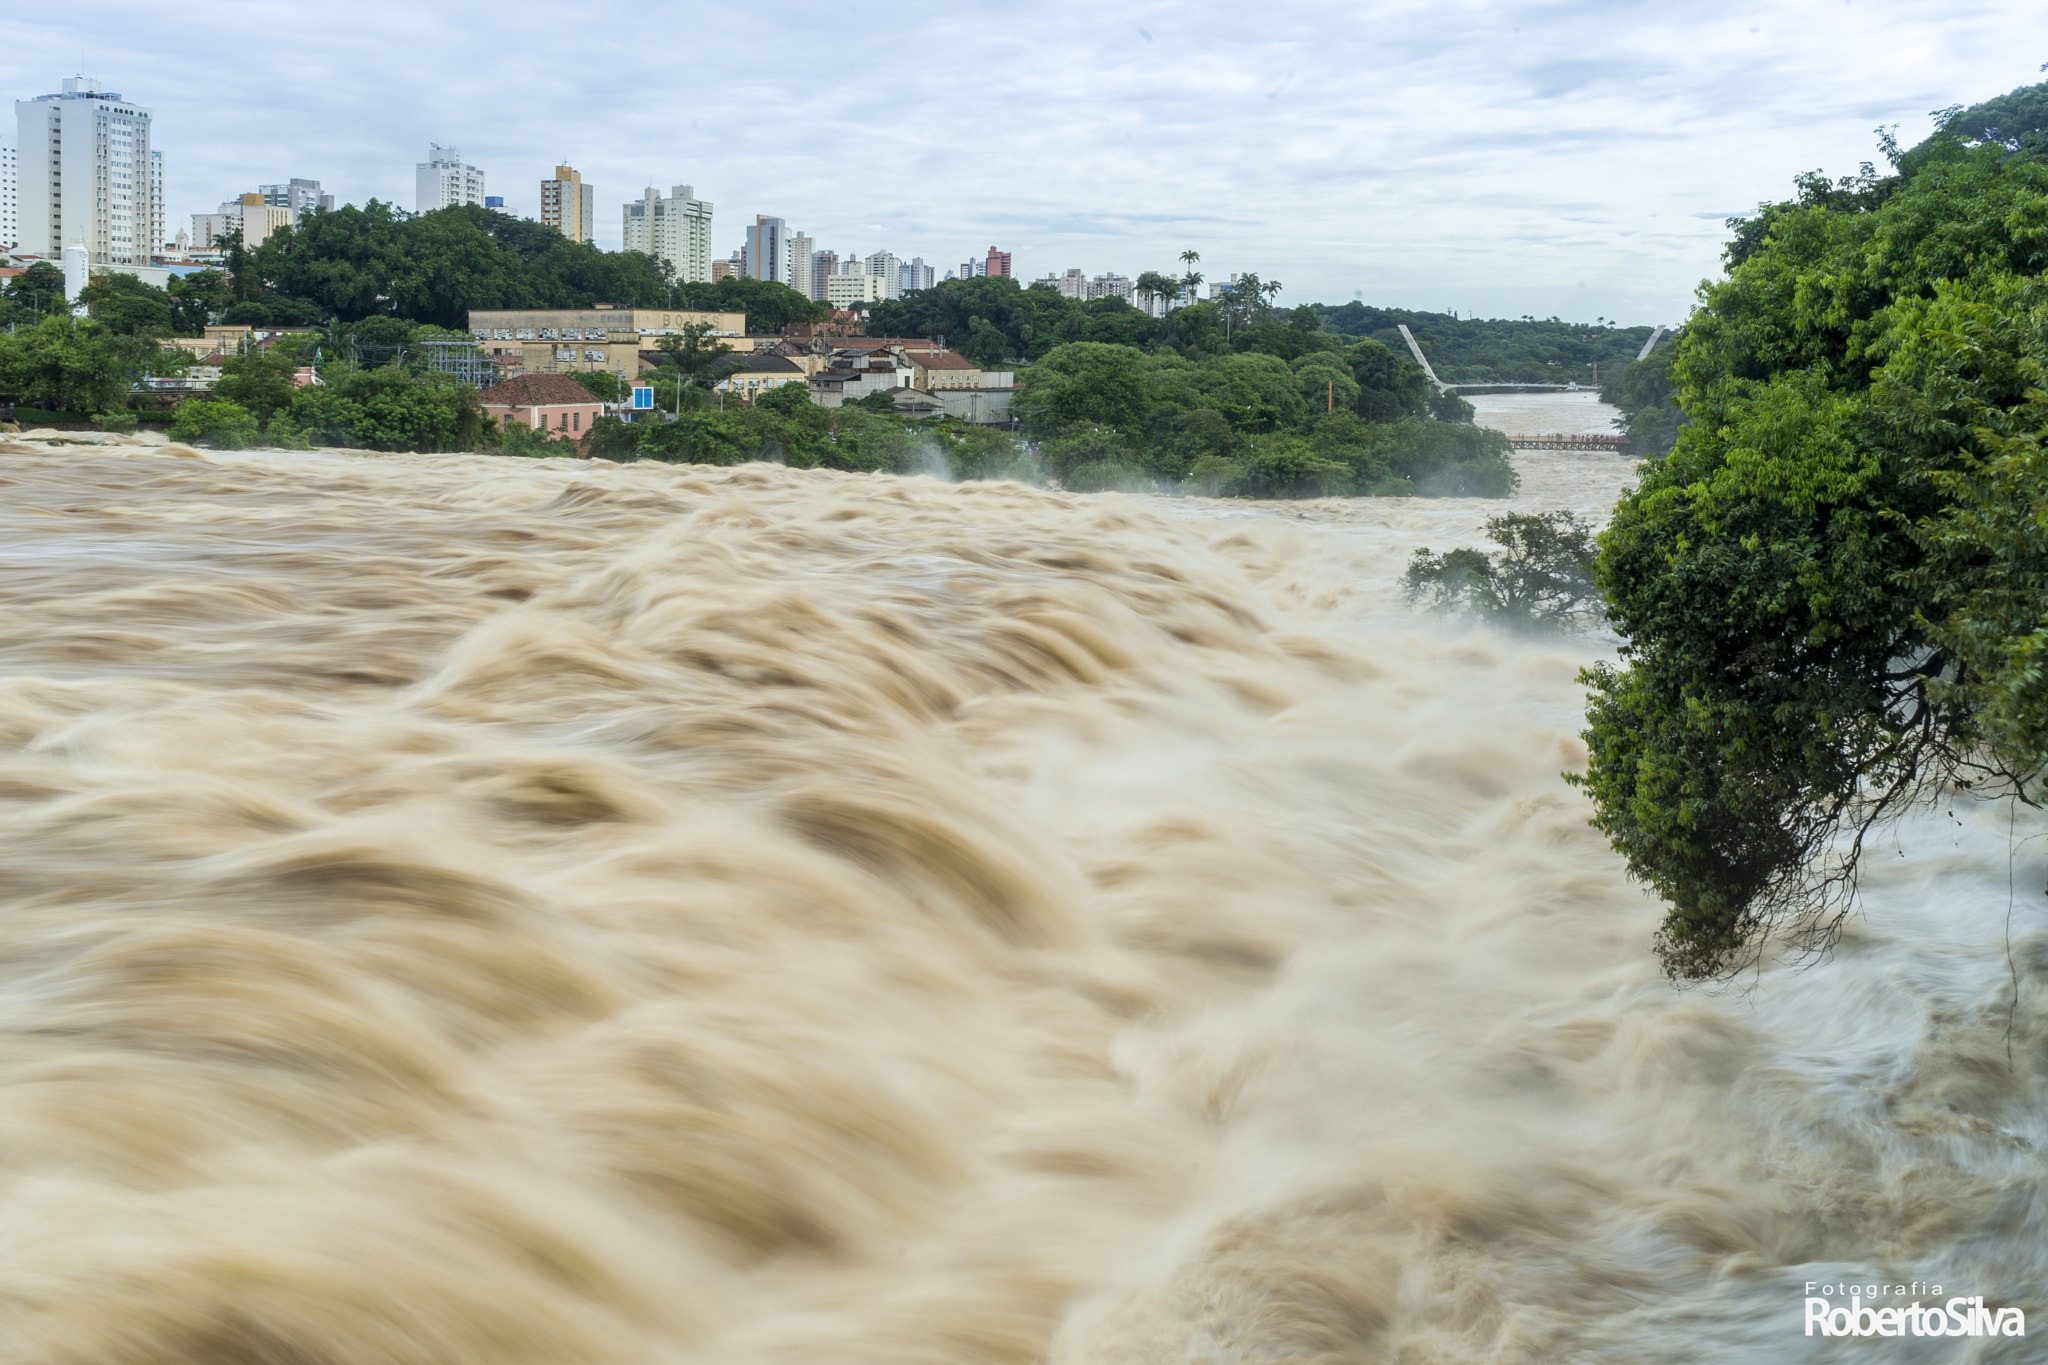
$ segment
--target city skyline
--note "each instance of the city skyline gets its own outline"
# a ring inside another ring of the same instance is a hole
[[[11,99],[32,99],[81,71],[154,110],[153,145],[169,155],[169,225],[258,183],[301,172],[321,178],[341,202],[411,204],[409,172],[432,141],[459,148],[519,217],[540,217],[539,185],[564,152],[597,190],[596,244],[621,247],[621,207],[648,187],[687,182],[724,207],[709,254],[724,258],[757,215],[779,217],[816,240],[944,263],[1001,241],[1026,281],[1079,265],[1091,272],[1169,270],[1181,249],[1200,250],[1206,273],[1252,270],[1285,283],[1281,303],[1365,301],[1500,316],[1543,314],[1675,322],[1718,261],[1725,217],[1789,193],[1796,172],[1849,173],[1877,155],[1872,126],[1895,123],[1907,143],[1926,134],[1928,109],[1983,99],[2032,80],[2044,54],[2012,51],[1995,30],[2023,12],[2015,3],[1961,5],[1933,14],[1895,0],[1723,7],[1709,16],[1608,5],[1280,5],[1248,37],[1215,5],[963,6],[925,23],[939,61],[864,35],[862,24],[815,35],[797,24],[780,46],[770,102],[738,17],[686,5],[694,72],[685,87],[656,82],[666,57],[605,36],[634,13],[617,6],[537,52],[489,52],[449,65],[465,13],[399,9],[375,0],[345,16],[278,10],[235,29],[234,61],[304,60],[308,79],[254,101],[223,55],[221,22],[122,2],[88,7],[102,22],[88,54],[55,19],[32,15],[12,27],[36,63],[14,65]],[[584,102],[581,70],[593,62],[674,93],[615,109]],[[898,94],[850,119],[835,72],[883,64],[897,75]]]

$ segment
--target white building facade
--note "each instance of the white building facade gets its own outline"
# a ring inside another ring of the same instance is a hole
[[[263,197],[263,201],[267,206],[291,208],[295,214],[314,208],[329,210],[335,209],[335,196],[323,192],[320,181],[301,178],[293,178],[285,183],[259,186],[258,191]]]
[[[936,283],[935,268],[925,263],[920,256],[900,266],[900,292],[904,293],[931,288]]]
[[[15,137],[0,135],[0,250],[11,248],[19,244],[19,211],[18,160]]]
[[[903,263],[891,253],[885,251],[870,254],[864,261],[867,273],[880,281],[880,298],[893,299],[900,297],[902,286],[901,268]]]
[[[1134,294],[1134,283],[1130,278],[1111,272],[1096,277],[1090,281],[1087,292],[1087,298],[1117,297],[1129,302]]]
[[[840,308],[879,301],[883,296],[881,278],[859,270],[857,273],[843,273],[830,276],[826,281],[826,302],[831,306]]]
[[[167,229],[165,179],[163,155],[161,151],[152,149],[149,155],[150,184],[151,188],[149,223],[149,247],[152,252],[169,246],[165,236]]]
[[[429,162],[416,164],[416,211],[422,213],[465,204],[483,205],[485,194],[485,175],[482,170],[464,163],[458,148],[430,144]]]
[[[80,76],[63,80],[61,93],[16,102],[18,243],[21,249],[56,258],[71,242],[85,246],[93,265],[145,266],[163,223],[161,157],[151,154],[151,111],[100,89],[96,80]]]
[[[789,286],[813,300],[820,300],[822,296],[815,268],[815,259],[819,249],[817,241],[801,231],[792,234],[791,243],[792,277]]]
[[[747,230],[744,253],[747,277],[776,282],[795,289],[799,287],[795,276],[794,235],[783,219],[758,214],[756,224]]]
[[[675,185],[670,197],[661,196],[657,190],[648,186],[641,200],[623,205],[623,249],[643,252],[669,262],[679,283],[709,282],[712,278],[711,240],[713,204],[696,198],[691,185]]]

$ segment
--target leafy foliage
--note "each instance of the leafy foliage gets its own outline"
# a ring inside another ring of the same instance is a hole
[[[171,334],[175,327],[171,295],[166,291],[153,287],[134,275],[109,272],[94,276],[80,292],[79,301],[87,306],[90,317],[113,332],[124,335],[142,335],[158,338]]]
[[[249,310],[248,321],[293,325],[333,316],[347,322],[384,315],[449,328],[463,327],[470,309],[587,307],[602,301],[625,307],[713,308],[747,312],[749,329],[771,329],[823,315],[822,308],[778,283],[734,280],[704,285],[676,285],[664,261],[640,252],[605,252],[536,223],[470,204],[414,215],[372,199],[366,206],[308,212],[297,226],[278,230],[246,253],[246,269],[231,272],[237,300],[228,311]]]
[[[1404,575],[1408,600],[1448,613],[1474,615],[1499,624],[1518,627],[1556,629],[1575,624],[1597,614],[1599,591],[1591,573],[1596,551],[1591,525],[1569,512],[1509,514],[1487,519],[1486,537],[1503,548],[1490,557],[1478,549],[1462,548],[1438,555],[1424,547],[1416,551]]]
[[[365,369],[343,361],[322,367],[323,384],[296,389],[285,415],[292,433],[315,444],[379,450],[435,452],[474,450],[483,442],[485,418],[474,387],[435,371],[417,371],[393,365]]]
[[[2048,166],[1989,144],[1928,160],[1909,174],[1826,183],[1803,176],[1800,200],[1767,207],[1760,232],[1738,236],[1726,281],[1708,287],[1669,367],[1687,423],[1669,454],[1618,507],[1596,567],[1615,627],[1624,637],[1623,666],[1589,673],[1589,770],[1577,779],[1595,799],[1597,824],[1669,906],[1657,949],[1674,978],[1717,977],[1741,969],[1781,927],[1798,948],[1823,950],[1840,930],[1863,838],[1875,822],[1949,781],[2031,794],[2039,772],[2031,633],[2048,614],[2038,583],[2035,532],[2023,523],[2043,411],[2030,393],[2048,356],[2048,318],[2037,277],[2048,267]]]
[[[1630,443],[1630,452],[1643,457],[1665,456],[1676,442],[1678,430],[1689,420],[1677,405],[1670,368],[1676,353],[1675,339],[1663,341],[1643,360],[1629,362],[1600,389],[1600,399],[1622,411],[1621,426]]]
[[[1592,383],[1596,362],[1603,380],[1629,363],[1653,330],[1648,327],[1622,327],[1603,320],[1592,325],[1568,323],[1555,318],[1487,319],[1457,318],[1447,314],[1380,308],[1353,301],[1337,307],[1315,306],[1324,330],[1344,340],[1372,339],[1405,357],[1407,347],[1397,327],[1406,323],[1440,379],[1448,383]]]
[[[299,365],[296,355],[284,348],[274,348],[268,351],[255,350],[226,359],[221,366],[221,374],[212,391],[213,397],[235,403],[252,415],[260,427],[268,427],[273,413],[290,405],[296,392],[293,379]]]
[[[0,336],[0,390],[21,402],[50,409],[99,410],[124,406],[132,382],[157,364],[157,344],[149,335],[122,334],[98,322],[74,318],[67,312],[59,312]]]
[[[236,403],[223,399],[206,398],[192,400],[179,405],[169,432],[171,439],[191,444],[202,444],[224,449],[243,449],[255,444],[261,436],[256,416]]]
[[[1046,464],[1068,488],[1188,487],[1219,494],[1260,497],[1310,497],[1349,493],[1505,497],[1517,484],[1505,436],[1473,425],[1424,419],[1429,388],[1418,367],[1369,340],[1342,350],[1308,350],[1289,363],[1272,352],[1182,354],[1086,341],[1060,345],[1026,373],[1016,407],[1028,433],[1040,439]]]

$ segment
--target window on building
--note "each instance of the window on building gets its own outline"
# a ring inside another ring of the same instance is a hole
[[[574,430],[580,431],[580,412],[572,415],[571,419]]]

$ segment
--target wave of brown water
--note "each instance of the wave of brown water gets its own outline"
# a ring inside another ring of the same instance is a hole
[[[0,1153],[0,1361],[243,1363],[1441,1361],[1831,1358],[1798,1332],[1804,1281],[1872,1276],[2043,1309],[2043,992],[2040,844],[2019,851],[2008,1065],[2007,816],[1966,809],[1904,830],[1838,960],[1810,974],[1768,968],[1745,994],[1672,993],[1646,952],[1654,918],[1556,774],[1579,761],[1576,669],[1607,646],[1446,630],[1402,613],[1393,585],[1410,548],[1473,542],[1491,503],[1339,501],[1279,506],[1097,497],[824,473],[412,457],[340,459],[0,446]],[[1598,455],[1526,458],[1523,504],[1604,512],[1627,471]],[[1834,1343],[1876,1360],[1964,1358],[1912,1339]],[[1980,1359],[2021,1359],[2027,1342],[1977,1342]]]

